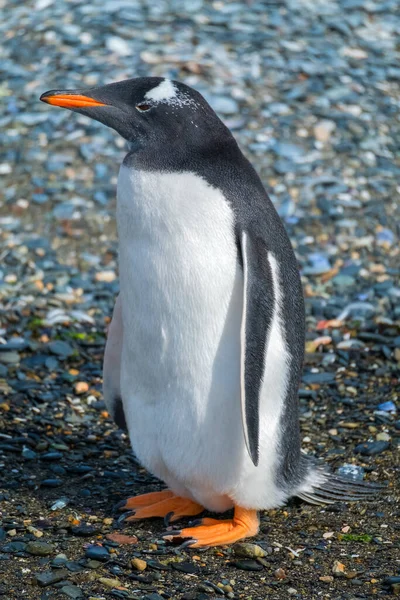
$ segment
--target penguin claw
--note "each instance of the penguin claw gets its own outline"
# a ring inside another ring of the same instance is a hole
[[[183,530],[171,529],[161,533],[161,537],[165,539],[167,540],[165,541],[172,541],[173,536],[174,537],[178,537],[181,535],[182,531]]]
[[[112,512],[113,514],[121,510],[123,510],[126,505],[126,500],[121,500],[112,507]]]
[[[177,547],[177,550],[183,550],[187,548],[187,547],[191,547],[195,542],[196,544],[198,540],[197,540],[193,538],[189,538]]]
[[[127,519],[135,514],[135,511],[127,511],[117,519],[117,523],[119,524],[123,524]]]
[[[188,522],[191,527],[195,527],[201,525],[203,521],[203,519],[199,518],[201,519],[196,519]]]
[[[161,534],[162,538],[171,544],[176,546],[177,550],[182,550],[189,547],[197,542],[197,540],[191,537],[189,538],[182,537],[182,530],[174,530],[172,531],[168,531]]]
[[[166,528],[170,526],[170,521],[174,514],[174,511],[171,511],[165,515],[164,520],[164,525]]]

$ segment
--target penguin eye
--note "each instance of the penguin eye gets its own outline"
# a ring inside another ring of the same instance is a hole
[[[149,111],[152,107],[151,105],[143,103],[143,104],[136,105],[136,109],[142,112],[144,112]]]

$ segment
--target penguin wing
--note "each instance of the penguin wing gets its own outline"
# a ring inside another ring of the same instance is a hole
[[[114,307],[112,319],[109,328],[104,357],[103,368],[103,392],[104,400],[108,410],[116,421],[119,413],[122,409],[121,399],[120,382],[121,359],[123,336],[122,308],[120,296],[118,296]]]
[[[242,421],[247,449],[254,465],[258,466],[259,454],[259,405],[269,333],[272,325],[274,301],[273,278],[270,264],[268,258],[268,250],[264,239],[252,236],[249,231],[244,229],[240,232],[239,239],[240,248],[242,259],[244,280],[243,291],[243,309],[241,327],[241,364],[240,368]]]

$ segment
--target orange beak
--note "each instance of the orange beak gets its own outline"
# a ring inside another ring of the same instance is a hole
[[[93,99],[87,96],[76,94],[65,94],[67,93],[56,94],[49,92],[47,92],[41,96],[40,100],[51,105],[67,108],[86,108],[102,106],[108,106],[103,103]]]

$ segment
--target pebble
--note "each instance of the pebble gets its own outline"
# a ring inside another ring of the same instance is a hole
[[[64,580],[64,579],[68,579],[69,574],[67,570],[62,569],[58,569],[53,571],[46,571],[37,575],[36,574],[36,579],[39,585],[40,586],[45,587],[50,585],[54,585],[54,584]]]
[[[121,584],[120,580],[116,579],[100,577],[98,581],[103,585],[104,585],[109,588],[116,588],[120,586],[121,586]]]
[[[365,471],[363,467],[351,464],[345,464],[337,469],[337,474],[344,477],[352,479],[356,481],[361,481],[364,479]]]
[[[100,532],[100,528],[89,525],[83,524],[84,525],[79,525],[71,527],[71,533],[74,535],[81,537],[92,537]]]
[[[146,561],[143,560],[138,558],[133,558],[135,559],[131,559],[131,564],[132,568],[139,571],[143,571],[147,568],[147,564]]]
[[[50,342],[48,345],[48,349],[54,354],[63,358],[66,358],[72,355],[73,351],[73,348],[67,343],[63,341],[57,340],[58,341]]]
[[[378,441],[374,442],[367,442],[357,445],[354,450],[355,453],[367,456],[374,456],[380,454],[386,450],[390,447],[390,443],[387,441]]]
[[[346,568],[344,564],[339,561],[335,560],[332,569],[333,574],[337,577],[344,577],[346,572]]]
[[[245,570],[248,571],[258,571],[263,570],[263,566],[258,562],[254,560],[237,560],[230,563],[234,566],[239,569]]]
[[[249,543],[238,543],[233,546],[233,551],[235,555],[240,557],[249,558],[265,557],[268,553],[264,549],[259,546],[255,544]]]
[[[210,102],[216,112],[226,115],[236,114],[239,110],[238,103],[233,99],[228,97],[220,96],[216,96],[218,97],[213,97],[209,99]]]
[[[110,559],[110,555],[108,551],[104,546],[96,545],[89,545],[85,551],[85,555],[87,558],[102,562],[108,561]]]
[[[61,587],[60,591],[66,595],[68,597],[74,599],[83,598],[83,594],[82,590],[78,587],[73,585],[69,585]]]
[[[336,124],[334,121],[326,120],[322,120],[314,126],[314,137],[320,142],[325,143],[329,141],[333,132],[336,128]]]
[[[95,277],[96,281],[103,282],[111,282],[115,280],[116,276],[115,272],[111,271],[104,271],[96,273]]]
[[[287,575],[284,569],[280,568],[279,568],[274,571],[274,575],[275,579],[280,580],[286,579]]]
[[[42,541],[32,541],[27,544],[25,550],[30,554],[37,556],[46,556],[54,552],[54,547],[52,544]]]

